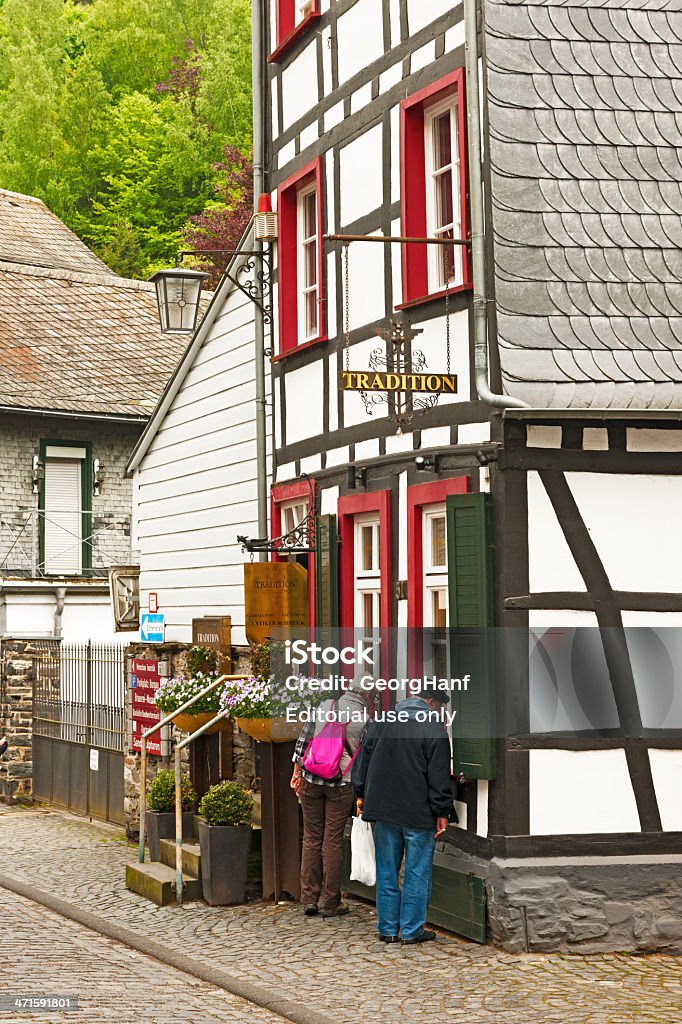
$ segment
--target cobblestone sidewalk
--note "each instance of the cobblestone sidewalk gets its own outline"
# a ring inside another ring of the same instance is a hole
[[[678,1024],[682,1019],[682,960],[670,956],[509,954],[447,936],[421,947],[384,946],[376,940],[372,908],[354,902],[350,916],[337,920],[305,919],[297,905],[250,904],[239,908],[210,908],[200,903],[158,909],[124,888],[124,863],[135,860],[135,851],[115,829],[51,811],[0,809],[0,861],[3,873],[165,945],[170,949],[209,962],[246,981],[260,983],[330,1017],[339,1024],[382,1024],[397,1021],[418,1024],[601,1024]]]
[[[197,1024],[243,1024],[247,1019],[255,1024],[285,1024],[283,1019],[211,985],[183,973],[63,918],[30,901],[0,889],[0,918],[5,939],[11,935],[11,943],[2,943],[5,950],[11,948],[11,969],[6,960],[0,978],[0,1020],[18,1024],[56,1024],[60,1021],[86,1022],[90,1024],[130,1024],[142,1020],[147,1024],[166,1024],[174,1020]],[[16,1004],[25,998],[69,997],[78,999],[78,1009],[72,1011],[36,1010]]]

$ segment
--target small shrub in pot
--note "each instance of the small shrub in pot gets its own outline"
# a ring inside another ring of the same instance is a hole
[[[160,861],[160,840],[165,839],[175,839],[175,782],[174,771],[162,770],[157,773],[150,786],[147,802],[148,808],[145,823],[147,839],[151,861]],[[183,776],[181,780],[182,808],[182,835],[185,840],[193,838],[193,829],[194,809],[197,797],[189,777]]]
[[[199,835],[201,854],[203,895],[208,905],[223,905],[244,903],[251,838],[251,818],[254,800],[251,793],[237,782],[226,780],[211,787],[202,799],[199,808]]]

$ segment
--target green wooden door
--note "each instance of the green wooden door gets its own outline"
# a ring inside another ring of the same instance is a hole
[[[496,701],[494,643],[492,627],[494,623],[491,499],[488,493],[450,495],[447,499],[447,523],[451,676],[460,679],[470,675],[467,690],[455,691],[452,708],[457,712],[453,727],[454,771],[468,779],[494,779],[496,774],[495,705]]]

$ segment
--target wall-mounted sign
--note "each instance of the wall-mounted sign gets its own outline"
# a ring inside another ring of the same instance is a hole
[[[139,626],[139,582],[140,566],[120,566],[109,569],[110,596],[114,615],[115,628],[117,632],[138,630]]]
[[[192,645],[209,648],[220,653],[220,669],[225,672],[231,671],[231,616],[216,616],[192,619]]]
[[[154,702],[154,695],[161,681],[161,663],[157,660],[132,658],[129,665],[130,704],[132,733],[131,740],[131,750],[140,752],[141,746],[141,735],[161,720],[161,713]],[[162,748],[162,738],[160,730],[147,740],[147,752],[154,756],[165,756],[168,752]],[[168,731],[165,726],[163,732]]]
[[[151,613],[158,613],[158,594],[155,592],[149,592],[148,597],[148,611]]]
[[[340,372],[340,390],[367,391],[441,394],[457,394],[457,376],[453,374],[427,373],[403,373],[381,372],[370,370],[364,371],[346,370]]]
[[[163,644],[165,637],[165,615],[162,613],[142,613],[140,623],[140,638],[141,642]]]
[[[309,620],[308,603],[308,572],[302,565],[290,562],[257,562],[244,564],[245,622],[247,641],[252,644],[261,643],[274,636],[279,636],[288,631],[294,633],[307,629]]]

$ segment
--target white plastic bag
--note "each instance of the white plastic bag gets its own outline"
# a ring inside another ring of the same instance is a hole
[[[375,886],[376,881],[376,871],[375,848],[372,830],[370,823],[363,821],[361,817],[353,817],[351,837],[351,866],[350,879],[369,887]]]

